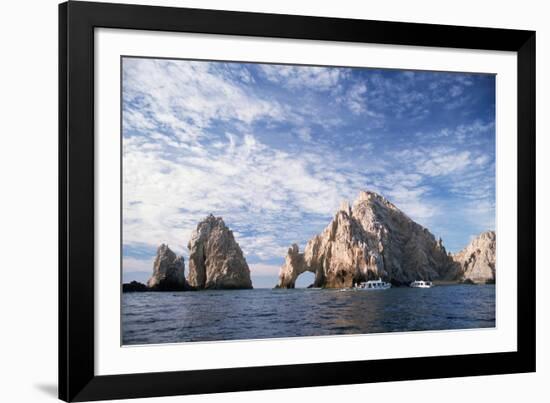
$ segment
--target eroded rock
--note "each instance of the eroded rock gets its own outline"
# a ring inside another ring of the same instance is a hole
[[[494,231],[488,231],[482,233],[470,242],[470,244],[456,254],[452,255],[453,260],[459,265],[458,280],[469,283],[494,283],[496,279],[495,269],[496,253],[496,235]]]
[[[198,289],[248,289],[253,287],[250,277],[250,270],[239,245],[235,240],[232,232],[225,224],[222,218],[211,215],[199,223],[188,244],[190,254],[189,259],[189,270],[188,283]]]
[[[342,204],[332,220],[322,233],[316,236],[308,242],[303,253],[299,252],[297,245],[293,245],[289,250],[279,275],[278,288],[294,288],[296,277],[305,270],[315,273],[314,287],[339,288],[350,287],[355,283],[362,281],[381,278],[396,284],[404,284],[416,280],[454,279],[457,275],[457,267],[444,248],[441,239],[437,240],[428,230],[412,220],[394,205],[379,194],[373,192],[363,191],[351,207],[346,203]]]
[[[157,252],[153,266],[153,273],[146,286],[151,290],[160,291],[177,291],[187,289],[187,284],[185,278],[185,269],[184,258],[181,256],[178,257],[166,244],[162,244],[157,250]]]

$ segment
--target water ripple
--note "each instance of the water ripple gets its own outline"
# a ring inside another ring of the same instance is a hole
[[[396,288],[381,292],[337,292],[333,290],[272,290],[268,289],[166,293],[154,292],[123,294],[122,307],[123,344],[138,344],[198,341],[230,340],[339,334],[357,334],[407,331],[482,328],[495,327],[495,285],[478,286],[464,285],[440,286],[427,290]]]

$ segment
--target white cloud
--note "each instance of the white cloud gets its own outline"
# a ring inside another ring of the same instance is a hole
[[[406,213],[409,217],[425,226],[427,226],[431,218],[440,213],[439,208],[431,202],[426,195],[428,188],[424,186],[419,185],[420,181],[416,178],[407,179],[407,175],[402,174],[402,180],[394,178],[394,185],[385,184],[385,191],[382,193],[390,200],[401,210]]]
[[[169,243],[177,253],[186,253],[186,243],[197,223],[209,213],[223,216],[227,224],[238,230],[237,239],[246,255],[253,254],[261,259],[284,257],[289,244],[303,238],[303,231],[296,224],[304,214],[325,217],[331,217],[342,198],[365,187],[364,177],[361,173],[350,170],[348,161],[343,161],[312,146],[312,150],[296,155],[267,147],[250,135],[239,137],[229,134],[223,148],[208,152],[202,149],[198,152],[186,151],[174,157],[166,155],[164,151],[144,149],[145,143],[131,140],[124,143],[124,242],[130,244],[144,244],[154,248],[163,242]]]
[[[475,120],[474,122],[467,124],[462,124],[452,128],[446,127],[433,132],[424,132],[420,131],[414,134],[421,141],[429,141],[443,139],[448,146],[473,147],[481,145],[487,138],[489,133],[495,129],[494,121],[485,123],[479,120]]]
[[[296,130],[300,139],[305,142],[309,142],[312,140],[311,129],[308,127],[302,127]]]
[[[455,97],[459,96],[464,92],[463,87],[462,87],[458,85],[452,85],[450,89],[450,93],[451,97]]]
[[[124,98],[128,106],[124,114],[125,129],[150,129],[154,126],[168,127],[181,141],[186,142],[195,139],[203,134],[202,130],[210,125],[213,120],[236,120],[249,124],[257,119],[267,117],[276,120],[284,119],[283,108],[275,101],[262,99],[247,91],[214,69],[211,64],[204,62],[155,60],[150,59],[124,58],[123,86]],[[241,69],[240,80],[252,80],[249,73]],[[147,110],[146,116],[141,110]],[[235,70],[230,71],[235,75]]]
[[[292,89],[303,89],[305,88],[318,91],[335,90],[339,82],[347,76],[347,69],[336,69],[328,67],[296,66],[262,65],[261,69],[266,78],[270,81]]]
[[[366,111],[366,101],[364,95],[367,91],[367,86],[362,82],[356,84],[350,88],[345,96],[346,101],[348,106],[353,113],[358,115]]]
[[[462,171],[472,163],[470,152],[464,151],[456,153],[454,150],[443,148],[439,148],[427,152],[427,158],[421,159],[416,163],[417,171],[425,175],[432,176],[438,176],[449,175],[449,174]]]
[[[466,125],[459,125],[453,133],[454,137],[459,143],[463,143],[467,141],[470,144],[476,144],[478,141],[480,136],[486,135],[488,131],[494,130],[495,126],[494,122],[484,123],[476,119],[472,124]]]

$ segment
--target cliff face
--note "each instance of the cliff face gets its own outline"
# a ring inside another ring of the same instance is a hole
[[[232,232],[226,226],[222,218],[211,215],[199,223],[190,240],[188,246],[190,252],[188,281],[190,285],[198,289],[248,289],[253,287],[250,277],[250,271],[241,249],[235,240]]]
[[[296,278],[306,270],[315,273],[314,286],[332,288],[351,287],[354,282],[380,278],[395,284],[408,283],[417,279],[431,280],[438,279],[453,279],[457,276],[456,266],[443,247],[441,240],[437,240],[428,230],[413,221],[385,198],[373,192],[362,192],[351,208],[348,203],[343,203],[333,219],[323,232],[309,241],[303,253],[299,252],[297,245],[293,245],[288,251],[285,262],[280,271],[278,287],[285,288],[294,288]]]
[[[466,248],[456,254],[452,255],[452,257],[459,267],[457,277],[460,281],[476,283],[490,283],[495,282],[496,239],[496,235],[494,231],[488,231],[482,233],[471,242]]]
[[[152,290],[161,291],[176,291],[186,289],[185,270],[184,258],[176,256],[174,252],[167,245],[163,244],[157,249],[157,253],[154,261],[153,270],[153,274],[147,283],[147,287]]]

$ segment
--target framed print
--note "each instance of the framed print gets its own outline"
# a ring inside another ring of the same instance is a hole
[[[59,397],[66,402],[526,372],[535,371],[535,32],[527,31],[68,1],[59,6],[60,241],[59,246]]]

